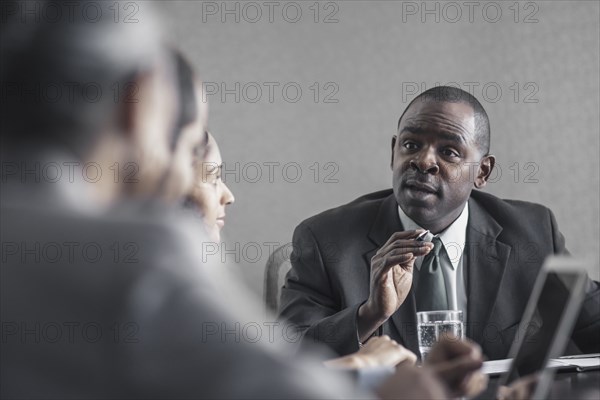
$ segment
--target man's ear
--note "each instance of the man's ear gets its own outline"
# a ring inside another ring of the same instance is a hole
[[[481,161],[478,170],[478,174],[476,178],[474,183],[475,187],[479,189],[484,188],[488,180],[495,165],[495,156],[491,155],[486,155]]]
[[[393,135],[391,143],[391,161],[390,166],[393,171],[394,155],[394,151],[397,138],[397,136],[395,135]]]

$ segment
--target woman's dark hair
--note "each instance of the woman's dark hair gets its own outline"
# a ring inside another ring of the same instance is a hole
[[[193,122],[198,118],[198,113],[197,100],[195,90],[194,73],[191,65],[178,50],[171,48],[170,51],[173,56],[175,67],[179,108],[179,110],[171,142],[171,148],[174,150],[184,127]]]

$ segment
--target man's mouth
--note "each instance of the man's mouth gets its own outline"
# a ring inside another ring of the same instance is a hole
[[[414,180],[407,180],[403,185],[406,190],[413,192],[427,194],[431,194],[438,195],[438,189],[434,186],[432,184],[421,182]]]

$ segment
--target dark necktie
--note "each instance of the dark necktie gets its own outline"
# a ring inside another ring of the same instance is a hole
[[[438,237],[434,237],[432,241],[435,247],[424,257],[419,273],[418,286],[416,292],[416,301],[417,311],[427,311],[448,310],[448,306],[445,283],[442,269],[440,261],[440,252],[444,246]]]

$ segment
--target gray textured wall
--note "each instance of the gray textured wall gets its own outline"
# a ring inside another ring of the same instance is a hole
[[[453,81],[479,98],[491,117],[492,147],[503,173],[486,190],[499,196],[542,203],[553,209],[572,253],[591,257],[589,271],[593,278],[599,279],[599,64],[599,2],[590,1],[495,2],[475,2],[471,13],[466,2],[450,2],[353,1],[319,2],[319,14],[315,23],[315,2],[273,2],[272,22],[266,2],[233,2],[173,1],[159,4],[171,40],[185,51],[213,92],[222,83],[235,92],[235,82],[239,82],[239,103],[231,93],[222,99],[221,92],[208,96],[211,106],[210,126],[221,146],[228,170],[239,164],[239,174],[229,173],[225,178],[238,199],[229,211],[225,235],[231,249],[238,243],[239,251],[226,256],[230,262],[239,256],[240,272],[257,292],[261,290],[263,272],[271,243],[289,243],[294,227],[306,217],[351,200],[364,193],[390,187],[389,148],[398,117],[416,90]],[[266,82],[277,82],[271,103]],[[295,163],[299,164],[303,176],[295,184]],[[255,162],[261,166],[262,178],[253,183],[257,170]],[[295,87],[300,87],[303,95],[294,103]],[[269,162],[273,163],[273,182],[269,182]],[[262,96],[257,99],[256,85],[262,87]],[[298,7],[303,13],[293,24]],[[288,84],[287,98],[281,91]],[[434,13],[422,14],[426,7]],[[263,15],[257,16],[257,4]]]

